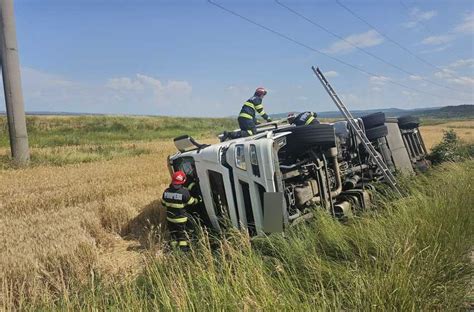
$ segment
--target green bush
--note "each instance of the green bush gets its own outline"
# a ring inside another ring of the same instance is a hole
[[[434,164],[438,164],[447,161],[459,161],[471,158],[474,156],[474,144],[464,144],[458,137],[456,133],[453,129],[448,130],[444,132],[443,136],[443,140],[437,145],[433,147],[429,158]]]

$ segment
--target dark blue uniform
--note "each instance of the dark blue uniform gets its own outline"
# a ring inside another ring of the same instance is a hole
[[[242,131],[242,136],[252,135],[256,134],[256,125],[257,121],[256,117],[256,113],[258,113],[267,121],[271,121],[270,117],[265,113],[262,102],[262,98],[258,96],[254,96],[246,101],[242,107],[238,119],[239,126]]]
[[[200,202],[197,198],[192,197],[188,189],[184,186],[171,184],[164,192],[162,198],[162,205],[167,208],[167,217],[168,225],[171,236],[171,246],[178,246],[183,249],[188,248],[188,236],[186,232],[189,215],[186,210],[186,207]]]
[[[314,124],[319,124],[319,121],[316,119],[317,115],[315,112],[311,112],[307,111],[308,112],[303,112],[297,115],[292,123],[296,125],[297,126],[307,125]]]

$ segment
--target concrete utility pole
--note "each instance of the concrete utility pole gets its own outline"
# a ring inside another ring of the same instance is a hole
[[[29,152],[25,113],[21,85],[21,80],[19,64],[19,59],[16,36],[16,32],[13,5],[13,0],[0,0],[0,51],[6,107],[8,121],[11,151],[14,162],[19,165],[27,165],[30,157]]]

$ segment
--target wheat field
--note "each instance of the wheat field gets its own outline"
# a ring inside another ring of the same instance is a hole
[[[0,171],[0,307],[21,306],[21,300],[33,301],[67,293],[71,286],[65,281],[89,281],[93,271],[110,280],[132,278],[139,275],[149,254],[160,256],[162,240],[160,224],[164,216],[158,200],[170,181],[165,157],[176,152],[171,140],[146,142],[122,143],[126,150],[132,143],[135,148],[147,150],[146,154],[79,163],[73,163],[60,166],[53,164],[38,164],[30,168],[19,169],[5,168]],[[428,148],[441,140],[443,129],[453,128],[464,141],[474,142],[473,121],[464,121],[423,127],[421,131]],[[74,157],[77,146],[58,147],[35,147],[33,153],[54,153]],[[7,155],[9,149],[1,148],[0,155]],[[216,139],[207,139],[206,142],[212,142]]]
[[[448,121],[445,123],[434,125],[430,125],[422,126],[420,129],[423,138],[427,149],[431,149],[432,147],[440,142],[443,136],[443,131],[450,130],[450,129],[454,130],[460,139],[466,143],[474,143],[474,120],[464,120],[462,121]]]

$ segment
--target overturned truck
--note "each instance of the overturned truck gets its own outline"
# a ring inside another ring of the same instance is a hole
[[[200,144],[187,135],[174,139],[178,152],[168,158],[169,172],[183,170],[191,181],[197,182],[199,194],[204,202],[193,208],[193,212],[205,225],[218,231],[228,225],[247,230],[252,235],[283,231],[285,227],[310,217],[315,206],[337,217],[345,217],[370,206],[370,194],[377,182],[385,182],[383,173],[363,146],[346,120],[313,126],[295,126],[280,122],[273,122],[260,126],[256,135],[208,145]],[[415,117],[387,118],[381,112],[354,119],[393,173],[412,174],[427,167],[426,150],[418,128],[420,122]]]

